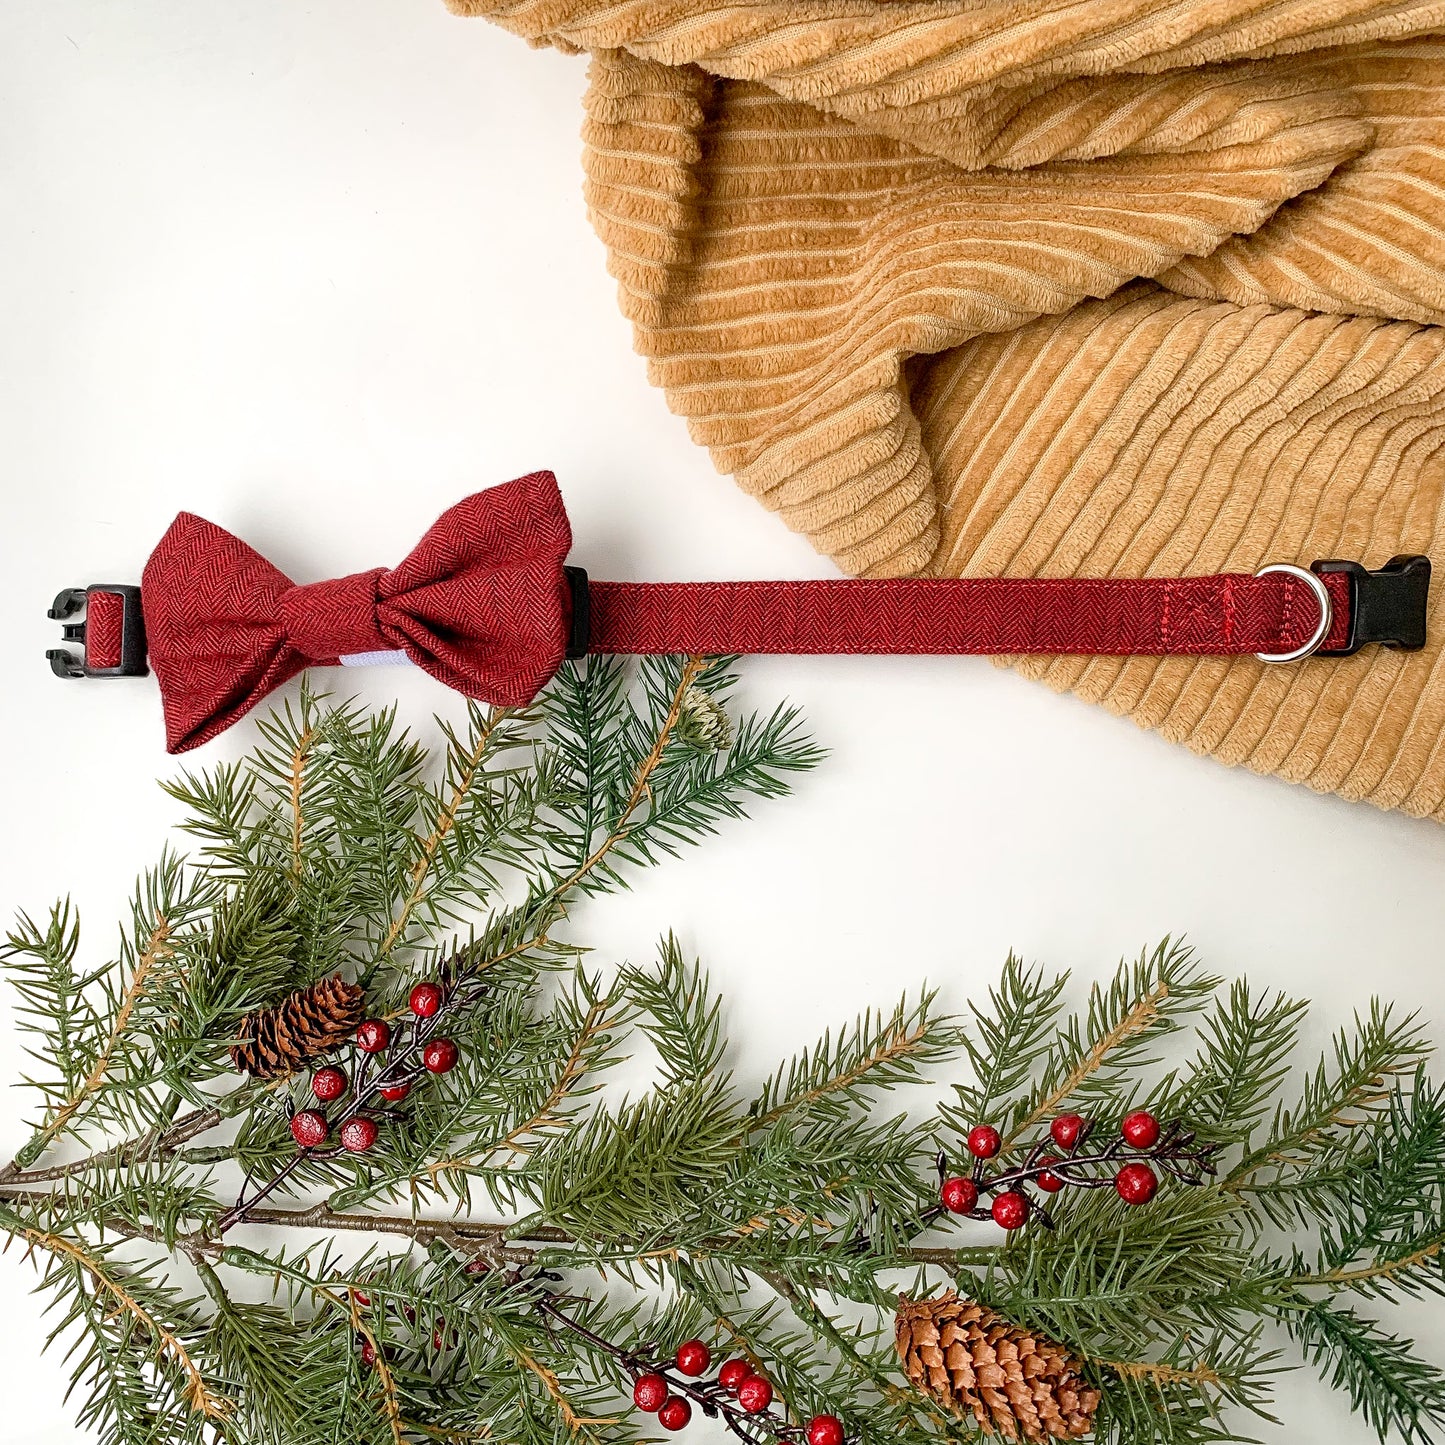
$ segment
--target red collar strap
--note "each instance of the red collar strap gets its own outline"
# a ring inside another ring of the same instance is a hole
[[[178,516],[146,563],[140,588],[99,584],[61,593],[49,616],[66,621],[64,641],[84,645],[83,659],[62,647],[47,654],[56,673],[71,677],[143,675],[150,665],[161,685],[168,751],[183,752],[221,733],[276,687],[309,666],[385,658],[411,661],[459,692],[507,707],[530,702],[565,659],[588,653],[792,653],[1256,655],[1269,662],[1348,655],[1369,642],[1412,651],[1423,647],[1430,564],[1425,557],[1397,557],[1376,573],[1353,562],[1317,561],[1310,570],[1282,563],[1248,574],[1132,579],[912,579],[705,583],[589,583],[583,571],[565,565],[572,535],[554,476],[540,472],[469,497],[443,514],[400,565],[299,587],[231,533],[187,512]]]

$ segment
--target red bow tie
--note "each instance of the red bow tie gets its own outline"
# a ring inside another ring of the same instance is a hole
[[[230,726],[271,691],[312,664],[335,664],[342,656],[398,650],[450,688],[506,706],[524,705],[548,681],[563,660],[572,609],[563,563],[571,545],[570,526],[552,473],[541,472],[467,498],[443,514],[400,565],[297,586],[249,545],[205,519],[182,512],[165,533],[143,570],[141,589],[148,654],[163,696],[168,751],[179,752],[198,746]]]
[[[86,619],[66,626],[65,640],[85,644],[83,663],[63,648],[48,653],[55,670],[65,676],[143,675],[147,656],[161,687],[169,751],[192,749],[223,731],[274,689],[307,667],[375,653],[400,654],[459,692],[503,706],[527,704],[568,657],[591,653],[1013,653],[1259,655],[1265,662],[1347,655],[1371,641],[1409,650],[1423,646],[1430,563],[1423,557],[1397,558],[1375,573],[1353,562],[1316,562],[1312,570],[1281,564],[1250,574],[1134,579],[908,579],[722,583],[592,583],[565,562],[572,534],[553,474],[542,471],[469,497],[443,514],[400,565],[297,586],[243,541],[189,512],[176,518],[146,564],[140,589],[102,584],[60,593],[50,616],[64,620],[86,607]]]

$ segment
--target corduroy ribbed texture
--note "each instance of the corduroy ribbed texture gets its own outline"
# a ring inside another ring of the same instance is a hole
[[[1268,561],[1347,555],[1377,566],[1395,551],[1430,551],[1439,527],[1445,408],[1445,44],[1445,3],[1293,0],[977,0],[965,7],[897,0],[806,0],[738,6],[686,0],[450,0],[535,42],[594,52],[585,126],[588,205],[649,373],[721,468],[854,575],[1157,575],[1253,569]],[[1029,659],[1022,668],[1217,758],[1416,814],[1445,817],[1445,678],[1437,677],[1445,611],[1438,588],[1426,654],[1381,652],[1275,670],[1249,660]]]

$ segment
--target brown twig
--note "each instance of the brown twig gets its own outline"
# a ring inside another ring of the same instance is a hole
[[[292,829],[291,842],[293,878],[299,879],[302,871],[303,817],[302,799],[306,764],[316,732],[315,727],[307,727],[300,736],[292,753],[290,773],[290,796],[292,816]]]
[[[393,1439],[393,1445],[405,1445],[400,1399],[395,1379],[386,1360],[383,1346],[372,1331],[363,1321],[355,1292],[349,1292],[344,1302],[331,1291],[315,1285],[316,1292],[348,1311],[353,1332],[366,1340],[370,1346],[371,1365],[382,1387],[382,1405]]]
[[[232,1403],[222,1396],[212,1393],[200,1369],[181,1340],[163,1325],[78,1242],[62,1235],[27,1226],[19,1232],[29,1244],[71,1261],[93,1280],[95,1287],[114,1300],[119,1311],[131,1316],[156,1342],[158,1358],[170,1358],[179,1368],[184,1379],[183,1397],[194,1412],[211,1421],[224,1421],[231,1413]]]
[[[1211,1367],[1202,1365],[1188,1368],[1184,1368],[1146,1361],[1118,1361],[1092,1357],[1089,1363],[1109,1370],[1122,1378],[1137,1380],[1146,1380],[1157,1385],[1187,1383],[1209,1386],[1218,1386],[1221,1378],[1218,1372]]]
[[[13,1161],[0,1172],[0,1186],[37,1184],[62,1180],[111,1163],[128,1162],[147,1155],[170,1158],[192,1139],[218,1126],[222,1119],[219,1108],[196,1109],[162,1130],[154,1130],[138,1139],[126,1141],[71,1163],[38,1169],[22,1169]]]
[[[535,1262],[539,1249],[573,1246],[579,1242],[573,1234],[554,1226],[532,1225],[521,1234],[512,1235],[513,1225],[471,1222],[334,1210],[324,1202],[293,1210],[259,1205],[247,1210],[245,1222],[256,1226],[353,1232],[403,1237],[422,1247],[440,1241],[462,1253],[473,1250],[493,1261],[522,1268]],[[930,1265],[948,1269],[986,1264],[996,1256],[994,1246],[967,1248],[906,1247],[889,1256],[904,1265]],[[721,1236],[699,1241],[688,1250],[695,1256],[730,1253],[738,1244],[737,1236]],[[180,1248],[212,1254],[219,1246],[218,1237],[197,1232],[177,1238]],[[100,1226],[119,1234],[161,1242],[159,1235],[119,1220],[107,1219]],[[0,1186],[0,1197],[27,1203],[44,1201],[50,1194]],[[848,1248],[842,1241],[824,1248]]]
[[[1352,1285],[1369,1280],[1389,1277],[1438,1257],[1445,1249],[1445,1237],[1422,1246],[1399,1258],[1351,1268],[1339,1268],[1315,1273],[1307,1271],[1288,1277],[1286,1284],[1297,1286],[1330,1285]]]
[[[575,1433],[583,1426],[610,1425],[619,1423],[618,1417],[584,1417],[577,1414],[567,1397],[556,1374],[519,1347],[509,1350],[516,1362],[537,1377],[557,1405],[569,1432]]]

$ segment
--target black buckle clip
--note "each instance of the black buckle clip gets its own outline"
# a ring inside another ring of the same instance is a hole
[[[566,659],[576,659],[586,656],[589,650],[590,618],[590,598],[587,573],[584,569],[572,566],[564,566],[563,571],[571,595],[571,619],[565,655]]]
[[[1315,655],[1321,657],[1340,657],[1352,655],[1364,645],[1377,643],[1396,650],[1415,651],[1423,648],[1426,641],[1427,607],[1431,570],[1430,560],[1424,555],[1398,555],[1377,571],[1369,571],[1355,561],[1325,560],[1312,563],[1315,574],[1344,573],[1350,577],[1350,631],[1345,645],[1336,649],[1320,648]]]
[[[59,593],[47,614],[50,619],[63,622],[62,641],[86,649],[88,614],[92,593],[118,594],[122,601],[122,619],[119,664],[97,668],[86,661],[86,650],[78,657],[66,647],[47,649],[46,656],[55,675],[67,679],[130,676],[144,676],[148,672],[140,587],[120,584],[93,584],[84,588],[68,588]],[[72,621],[83,609],[88,613],[86,618]]]

